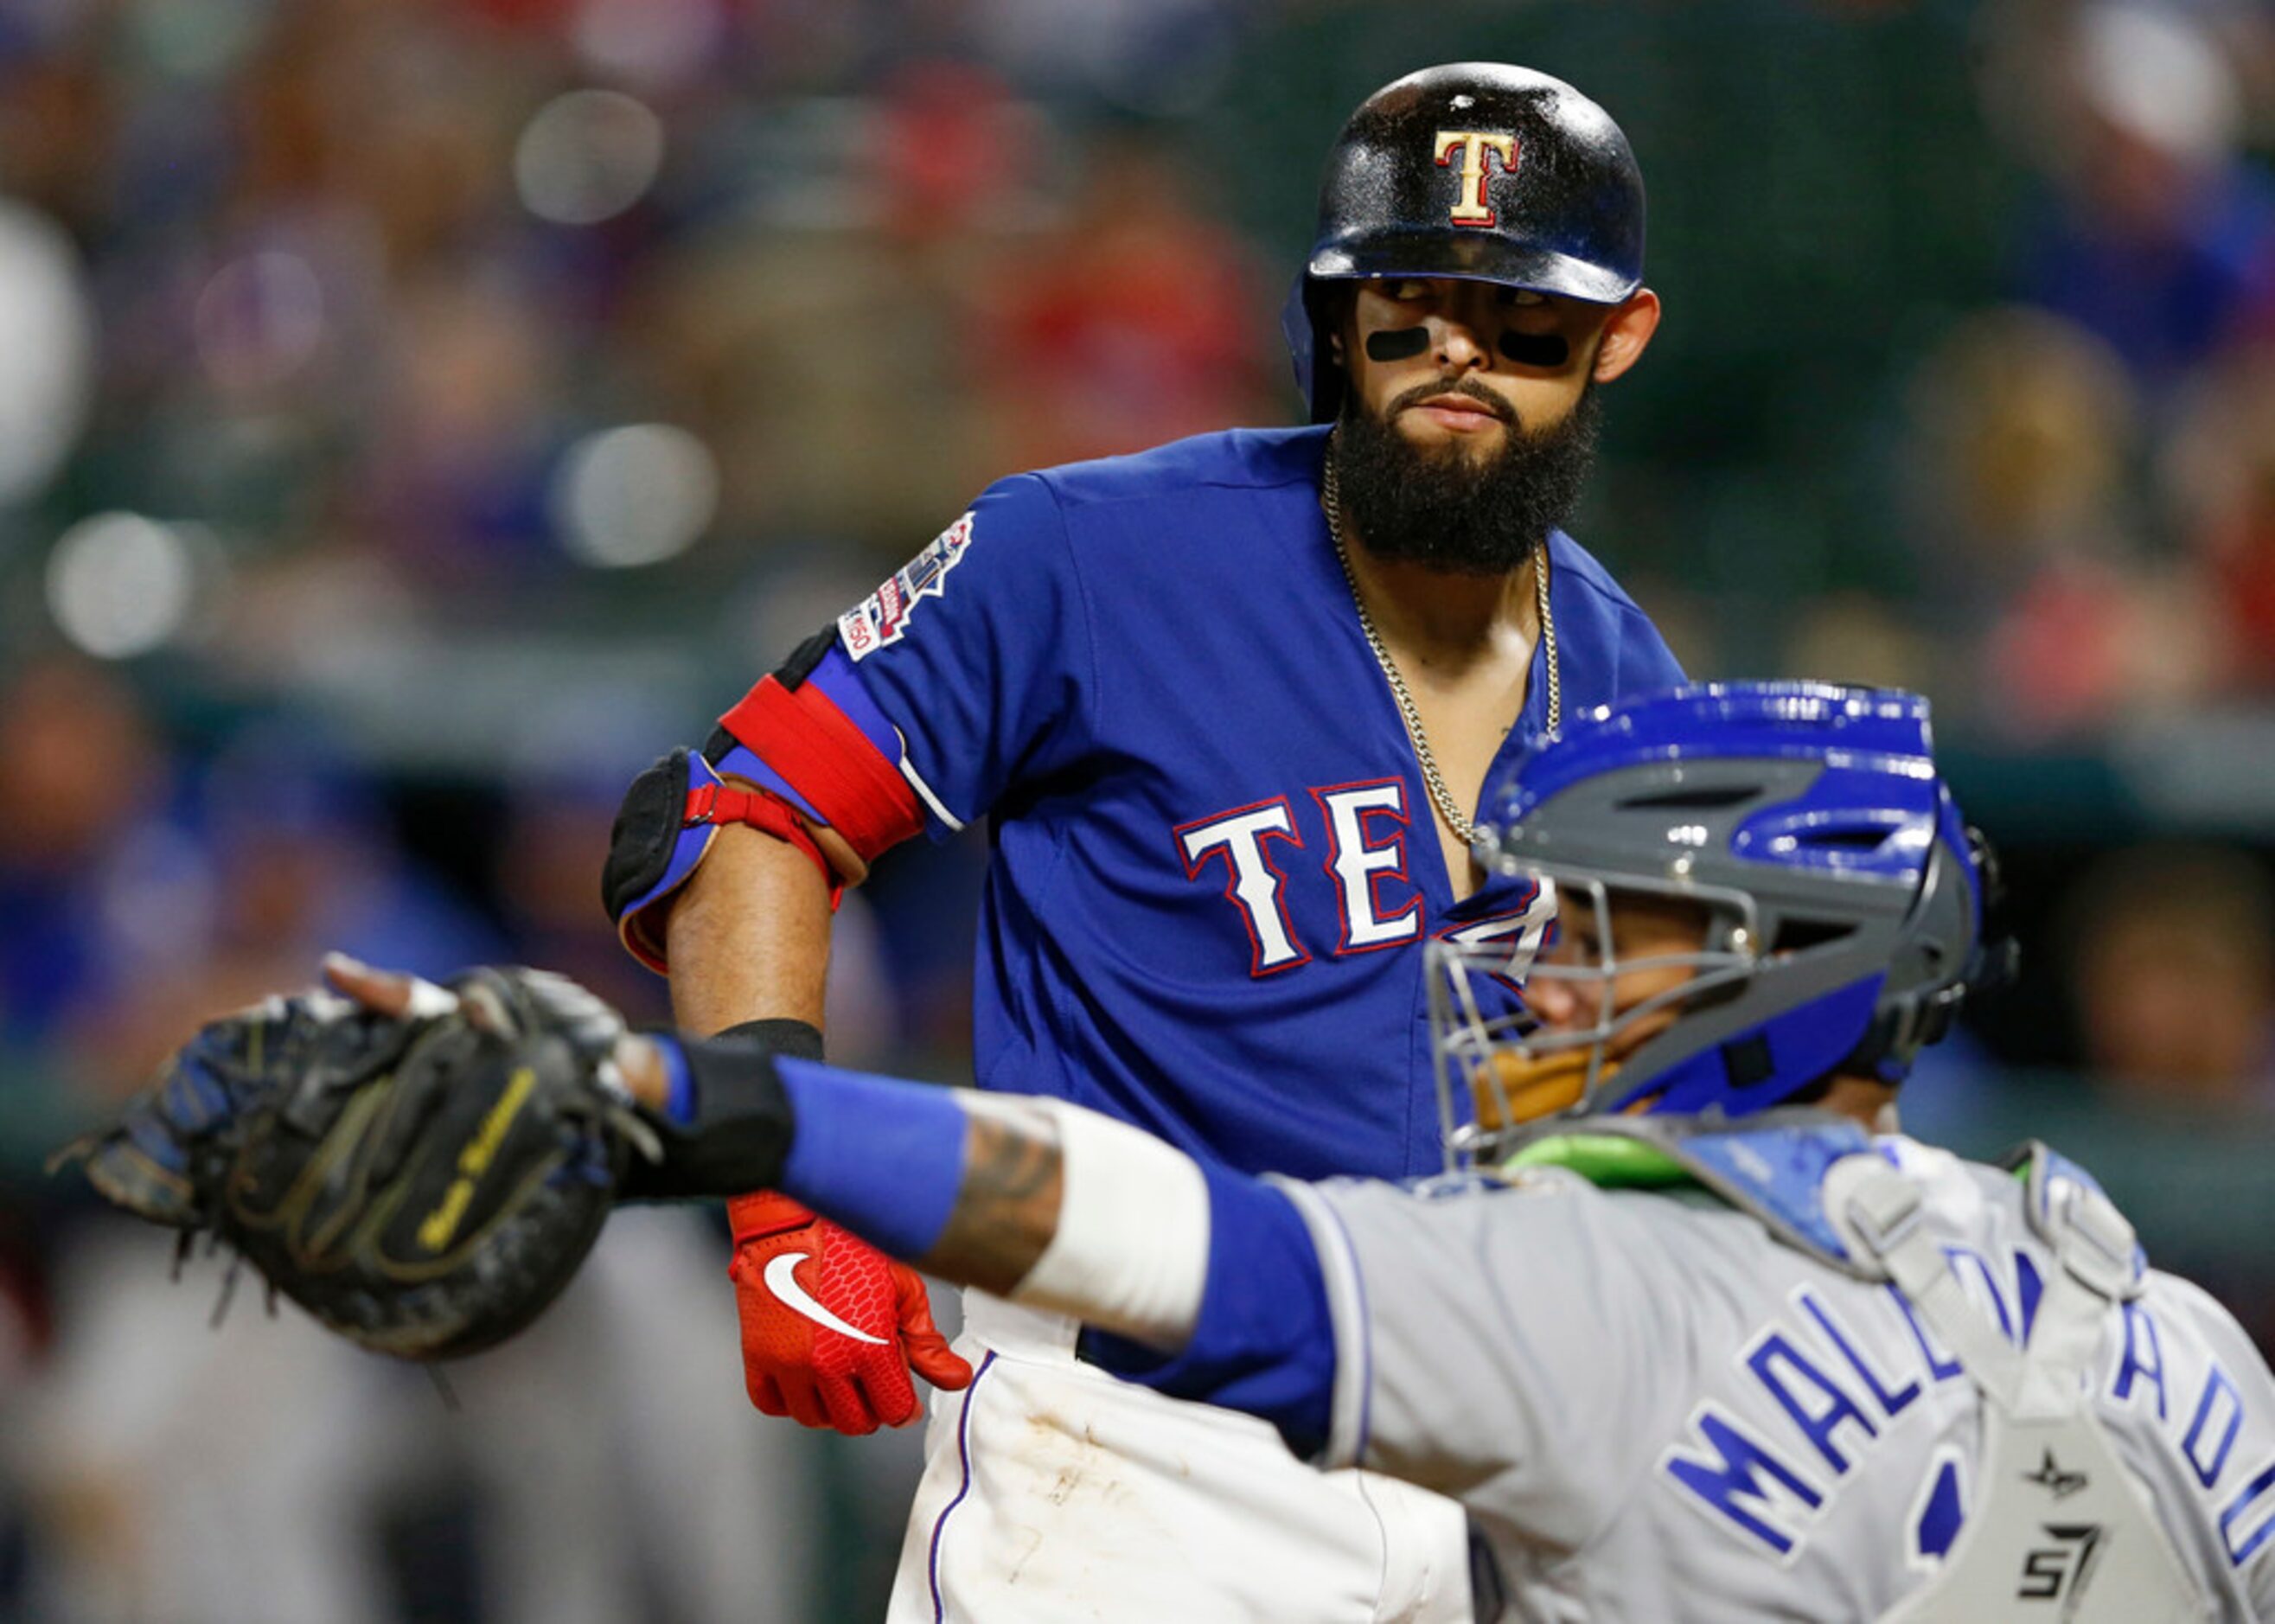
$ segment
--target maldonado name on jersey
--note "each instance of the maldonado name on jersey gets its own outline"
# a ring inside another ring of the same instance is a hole
[[[1807,1522],[1840,1488],[1884,1434],[1924,1393],[1964,1379],[1962,1370],[1893,1286],[1882,1288],[1882,1316],[1900,1322],[1911,1358],[1882,1369],[1865,1350],[1888,1345],[1887,1328],[1856,1325],[1808,1285],[1791,1291],[1786,1313],[1758,1329],[1733,1356],[1733,1370],[1784,1416],[1783,1437],[1743,1419],[1731,1406],[1708,1400],[1693,1411],[1684,1438],[1662,1455],[1658,1469],[1726,1532],[1783,1560],[1790,1559],[1808,1537]],[[2238,1382],[2207,1349],[2188,1360],[2185,1388],[2177,1368],[2168,1375],[2165,1343],[2188,1333],[2161,1327],[2155,1307],[2135,1301],[2121,1304],[2122,1327],[2098,1385],[2105,1405],[2149,1407],[2188,1465],[2218,1527],[2230,1562],[2239,1567],[2275,1534],[2275,1460],[2241,1463],[2234,1450],[2248,1417]],[[2004,1271],[1975,1247],[1953,1243],[1945,1252],[1976,1303],[2016,1347],[2027,1342],[2044,1283],[2031,1254],[2017,1247],[2006,1255]],[[1919,1487],[1907,1526],[1910,1551],[1923,1561],[1946,1555],[1970,1503],[1962,1463],[1954,1452],[1939,1450]],[[2060,1494],[2060,1462],[2041,1462],[2051,1493]]]

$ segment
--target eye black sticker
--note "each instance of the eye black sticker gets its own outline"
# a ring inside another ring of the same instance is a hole
[[[1563,336],[1554,334],[1534,335],[1506,330],[1499,339],[1499,348],[1507,359],[1520,365],[1544,367],[1560,366],[1567,361],[1570,352],[1569,344]]]
[[[1404,329],[1382,330],[1369,334],[1364,342],[1364,350],[1369,358],[1379,362],[1390,362],[1406,359],[1422,353],[1429,348],[1430,340],[1427,329],[1419,325]]]

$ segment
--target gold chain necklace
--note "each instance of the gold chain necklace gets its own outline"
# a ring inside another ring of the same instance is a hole
[[[1337,469],[1331,444],[1323,481],[1323,506],[1339,563],[1349,589],[1364,636],[1388,684],[1416,752],[1426,789],[1440,817],[1464,846],[1474,844],[1476,827],[1450,794],[1430,744],[1409,687],[1391,658],[1365,604],[1349,559],[1340,506]],[[1555,630],[1549,595],[1547,549],[1545,538],[1534,551],[1536,601],[1547,678],[1546,726],[1553,732],[1561,722],[1561,673]]]

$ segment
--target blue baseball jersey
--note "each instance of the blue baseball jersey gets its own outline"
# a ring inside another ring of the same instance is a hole
[[[992,846],[977,949],[975,1069],[983,1087],[1060,1097],[1105,1112],[1245,1171],[1402,1176],[1437,1167],[1441,1157],[1425,1009],[1424,940],[1453,932],[1516,940],[1540,923],[1530,886],[1502,880],[1456,902],[1413,747],[1360,624],[1319,504],[1326,429],[1228,432],[1002,480],[873,595],[840,618],[836,643],[806,676],[905,782],[935,839],[986,820]],[[1560,532],[1549,542],[1563,706],[1573,711],[1682,682],[1682,671],[1649,621],[1592,556]],[[1537,649],[1526,706],[1487,782],[1514,768],[1546,727],[1545,656]]]

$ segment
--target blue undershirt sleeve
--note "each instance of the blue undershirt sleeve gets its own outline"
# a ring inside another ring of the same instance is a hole
[[[1299,1458],[1319,1456],[1329,1440],[1337,1348],[1322,1270],[1309,1231],[1293,1201],[1271,1185],[1203,1160],[1211,1203],[1210,1252],[1204,1295],[1195,1330],[1183,1350],[1172,1356],[1105,1332],[1086,1332],[1084,1345],[1086,1357],[1108,1371],[1175,1396],[1240,1410],[1269,1421]]]
[[[1299,1457],[1319,1455],[1328,1441],[1335,1374],[1335,1339],[1322,1271],[1309,1230],[1290,1198],[1261,1181],[1202,1161],[1211,1207],[1210,1251],[1201,1306],[1192,1336],[1174,1357],[1103,1332],[1086,1333],[1085,1352],[1100,1367],[1169,1394],[1245,1411],[1272,1423]],[[966,1118],[952,1091],[843,1070],[809,1061],[779,1057],[775,1063],[797,1125],[780,1182],[781,1190],[902,1258],[920,1258],[936,1243],[954,1208],[963,1174]]]
[[[790,1102],[796,1128],[780,1183],[782,1191],[903,1260],[922,1258],[937,1242],[955,1205],[963,1174],[967,1119],[952,1090],[844,1070],[818,1062],[782,1057],[774,1062]]]

